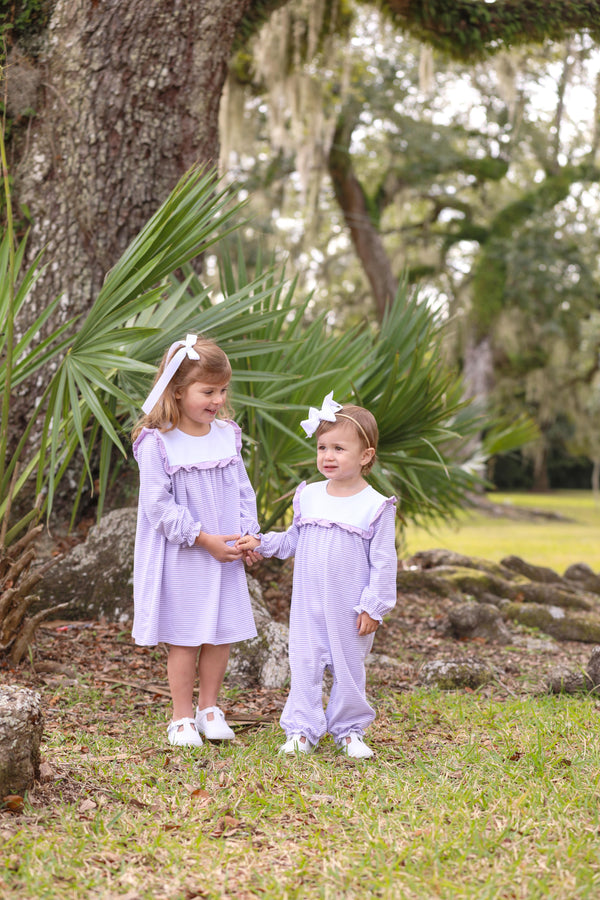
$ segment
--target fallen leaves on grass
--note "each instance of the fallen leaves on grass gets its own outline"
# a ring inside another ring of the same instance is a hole
[[[239,830],[242,824],[241,821],[231,815],[227,814],[218,819],[215,829],[211,832],[211,836],[216,838],[224,836],[228,836]]]
[[[190,797],[197,805],[202,806],[206,806],[213,802],[214,798],[209,792],[203,789],[197,788],[191,791]]]
[[[2,803],[2,809],[14,814],[18,814],[22,812],[24,807],[24,800],[23,796],[11,794],[4,796]]]

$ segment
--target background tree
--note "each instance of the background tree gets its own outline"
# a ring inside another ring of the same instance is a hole
[[[289,233],[303,267],[317,269],[318,294],[339,320],[351,321],[353,311],[369,302],[346,252],[331,197],[335,197],[381,314],[403,265],[425,285],[433,302],[446,307],[456,324],[452,355],[462,366],[469,395],[488,398],[503,410],[529,411],[540,425],[540,439],[532,451],[538,488],[547,485],[546,461],[561,433],[555,424],[569,419],[569,396],[574,386],[572,370],[567,379],[561,361],[578,352],[580,325],[598,305],[598,242],[593,220],[597,204],[597,123],[592,90],[587,122],[567,110],[593,73],[592,46],[588,38],[497,58],[496,67],[482,66],[467,70],[455,65],[429,76],[428,92],[423,90],[419,47],[365,14],[360,31],[348,42],[351,48],[334,60],[329,46],[329,79],[318,79],[311,106],[294,111],[291,104],[278,104],[279,95],[292,96],[298,77],[292,72],[287,90],[273,75],[275,38],[288,31],[292,13],[287,7],[268,28],[264,48],[256,49],[257,71],[251,83],[255,93],[265,90],[264,103],[251,102],[252,118],[236,115],[237,133],[225,118],[225,150],[235,146],[235,134],[244,131],[244,155],[229,157],[254,174],[248,177],[254,187],[263,169],[265,197],[274,199],[275,216],[294,223],[301,199],[298,181],[307,199],[319,192],[312,219],[319,222],[318,260],[310,249],[315,237],[299,229]],[[247,138],[253,123],[263,124],[256,152],[264,162],[252,169]],[[293,179],[295,153],[312,159],[308,182],[300,164]],[[318,153],[325,139],[327,113],[332,123],[329,153]],[[270,111],[272,105],[286,109],[285,121]],[[230,97],[235,95],[244,82],[229,82]],[[307,125],[312,118],[319,124],[312,134]],[[324,179],[327,162],[333,191]],[[544,106],[534,100],[543,88]]]

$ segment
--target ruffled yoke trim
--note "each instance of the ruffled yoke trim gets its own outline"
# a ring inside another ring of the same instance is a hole
[[[298,486],[293,501],[294,524],[298,527],[308,525],[315,525],[319,527],[327,528],[338,527],[349,533],[358,535],[362,538],[368,540],[372,538],[375,531],[375,526],[386,508],[396,506],[396,497],[385,498],[375,512],[369,523],[368,529],[364,529],[351,524],[324,518],[310,517],[302,516],[300,505],[300,495],[307,485],[306,480]]]
[[[143,428],[133,445],[133,454],[136,459],[139,446],[148,435],[154,435],[166,473],[172,475],[179,471],[205,470],[217,468],[222,469],[238,462],[242,442],[241,437],[241,430],[237,424],[231,420],[227,420],[234,430],[236,454],[219,459],[197,461],[172,465],[169,461],[167,450],[161,432],[157,429]]]

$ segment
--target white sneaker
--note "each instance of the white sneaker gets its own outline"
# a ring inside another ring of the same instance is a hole
[[[168,739],[171,744],[175,746],[202,746],[203,742],[196,728],[194,719],[189,717],[185,717],[178,720],[172,721],[168,724],[167,731]]]
[[[279,754],[294,754],[298,753],[309,754],[314,752],[316,746],[311,743],[306,736],[299,733],[295,734],[292,734],[285,744],[282,745],[279,750]]]
[[[198,731],[204,734],[205,738],[212,741],[229,740],[234,740],[235,736],[234,732],[228,725],[225,720],[224,714],[221,709],[215,706],[206,708],[202,710],[198,709],[196,711],[195,723]],[[211,712],[213,715],[213,719],[209,721],[208,716]]]
[[[374,754],[373,750],[364,743],[362,736],[355,732],[352,732],[345,736],[338,741],[338,745],[342,752],[352,758],[371,758]]]

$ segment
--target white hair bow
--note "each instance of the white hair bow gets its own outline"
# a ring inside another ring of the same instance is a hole
[[[175,349],[177,351],[171,356],[162,374],[156,383],[142,406],[143,411],[147,416],[157,403],[185,357],[194,360],[199,360],[200,356],[194,348],[194,346],[197,341],[197,335],[187,333],[185,341],[177,341],[173,343],[169,349],[168,358]]]
[[[342,405],[333,400],[333,390],[324,399],[322,406],[320,410],[313,407],[309,408],[309,418],[300,422],[301,426],[305,431],[307,436],[311,437],[317,429],[321,421],[325,421],[336,422],[336,412],[342,409]]]

